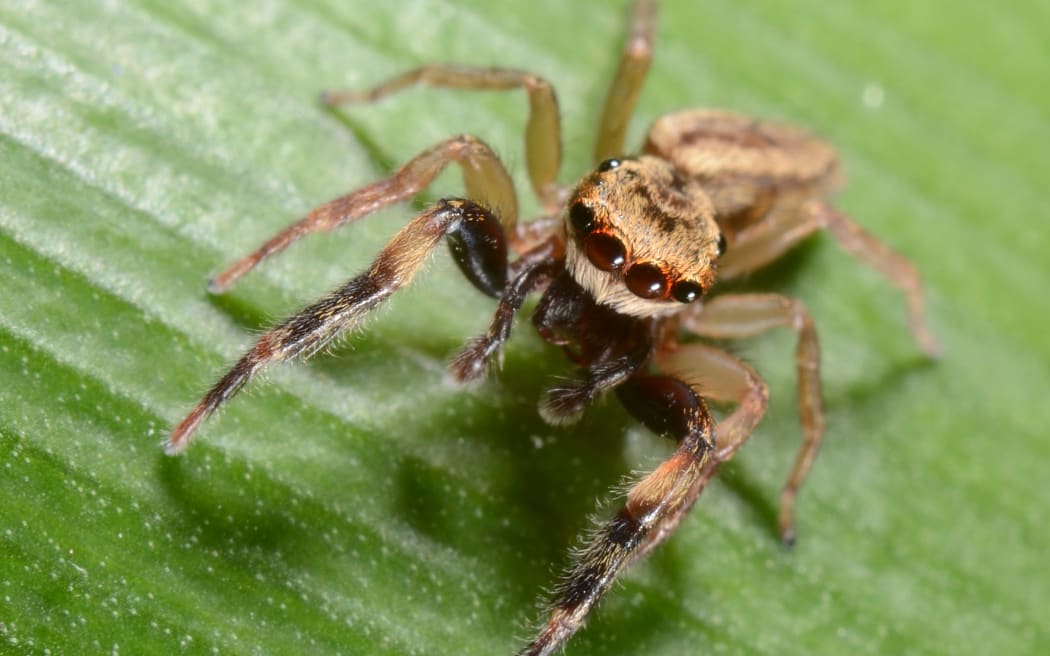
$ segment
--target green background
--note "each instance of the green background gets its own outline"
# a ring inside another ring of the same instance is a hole
[[[522,324],[508,349],[504,373],[474,391],[458,390],[444,375],[444,363],[465,339],[485,328],[493,305],[455,273],[446,253],[334,356],[275,369],[203,428],[199,441],[180,459],[165,458],[156,444],[257,332],[358,271],[413,210],[402,205],[334,236],[303,242],[219,298],[204,293],[207,277],[313,206],[378,176],[440,138],[469,130],[492,144],[510,165],[530,211],[521,145],[523,96],[414,90],[375,106],[328,112],[314,101],[325,86],[362,86],[425,61],[525,67],[547,76],[559,91],[565,128],[565,183],[588,168],[596,113],[621,48],[626,21],[624,2],[347,2],[340,0],[221,2],[14,2],[0,4],[0,651],[6,653],[176,653],[509,654],[529,632],[542,586],[550,586],[599,499],[630,472],[657,464],[670,446],[639,428],[612,402],[601,403],[573,428],[547,428],[535,415],[538,394],[567,364]],[[633,145],[659,113],[689,106],[721,106],[807,125],[840,147],[851,181],[839,204],[918,265],[927,280],[931,321],[947,352],[941,362],[926,362],[908,337],[900,295],[822,234],[751,284],[803,298],[822,331],[828,441],[800,498],[799,543],[789,552],[775,540],[775,499],[799,441],[790,331],[736,346],[769,380],[773,401],[765,421],[666,547],[632,570],[566,654],[1036,653],[1050,645],[1047,483],[1050,365],[1045,287],[1050,279],[1050,220],[1046,192],[1050,145],[1050,4],[1033,0],[993,8],[989,3],[827,2],[753,3],[681,0],[664,5],[654,66],[630,132]],[[456,175],[445,175],[430,197],[461,191]]]

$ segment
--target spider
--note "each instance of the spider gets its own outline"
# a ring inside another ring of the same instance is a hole
[[[427,65],[392,78],[365,92],[341,91],[322,94],[328,106],[374,101],[415,84],[474,90],[526,90],[529,103],[525,148],[528,176],[543,210],[536,220],[519,224],[515,189],[503,164],[486,144],[472,135],[454,136],[427,149],[387,177],[320,206],[212,279],[208,289],[218,294],[262,262],[308,234],[336,229],[389,205],[414,198],[451,162],[460,165],[467,195],[435,201],[398,232],[363,273],[270,330],[213,386],[175,429],[164,446],[170,455],[184,450],[200,423],[269,363],[311,355],[357,326],[366,314],[412,280],[444,237],[460,270],[477,289],[498,301],[489,331],[469,342],[449,365],[458,381],[478,381],[499,362],[515,316],[530,294],[541,294],[531,319],[542,340],[560,346],[579,371],[577,377],[547,391],[539,407],[543,418],[555,425],[571,421],[604,392],[613,391],[627,412],[648,428],[677,441],[673,455],[629,488],[623,506],[594,533],[554,590],[548,618],[520,655],[550,655],[570,638],[625,568],[661,544],[675,531],[717,469],[741,448],[767,409],[768,386],[750,365],[702,340],[747,338],[780,326],[797,331],[798,402],[804,439],[780,497],[779,535],[786,544],[795,540],[795,499],[820,446],[824,431],[818,336],[811,316],[800,301],[775,293],[729,293],[707,298],[718,283],[763,267],[818,230],[827,230],[845,251],[875,268],[906,295],[910,329],[921,350],[934,357],[939,348],[925,322],[922,289],[916,268],[828,203],[843,179],[835,150],[800,129],[718,110],[694,109],[663,115],[654,122],[638,155],[624,156],[624,134],[651,61],[657,1],[637,0],[632,7],[628,39],[600,117],[592,170],[570,189],[555,183],[560,164],[560,123],[555,92],[545,78],[517,69]],[[736,404],[716,425],[706,401]]]

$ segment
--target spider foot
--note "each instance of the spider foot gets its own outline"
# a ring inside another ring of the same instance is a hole
[[[449,370],[455,380],[460,383],[468,383],[477,382],[485,378],[491,368],[499,369],[502,365],[502,352],[499,348],[499,345],[487,336],[480,336],[470,341],[455,357],[449,366]]]
[[[578,382],[574,385],[556,388],[549,390],[539,406],[539,413],[546,422],[552,425],[564,425],[572,423],[578,420],[584,409],[594,399],[594,389],[585,382]]]

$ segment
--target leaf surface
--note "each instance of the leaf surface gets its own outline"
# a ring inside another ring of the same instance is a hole
[[[259,331],[360,270],[414,209],[396,207],[341,233],[303,241],[220,298],[206,295],[206,278],[321,201],[375,179],[428,145],[457,132],[475,132],[506,158],[530,211],[521,142],[526,103],[522,95],[413,90],[374,106],[327,112],[315,100],[322,87],[365,85],[426,61],[522,67],[548,76],[559,92],[565,130],[565,184],[587,170],[595,117],[622,44],[627,10],[596,1],[347,3],[325,0],[245,2],[13,2],[0,8],[0,636],[5,653],[187,653],[510,654],[536,618],[539,589],[552,583],[595,505],[631,471],[656,465],[669,449],[606,401],[570,428],[548,428],[535,415],[535,400],[566,362],[520,323],[501,376],[472,391],[449,385],[443,365],[465,339],[485,328],[493,304],[469,288],[441,252],[420,280],[334,355],[274,370],[207,425],[183,458],[165,458],[157,443]],[[927,279],[931,320],[947,351],[942,361],[927,363],[907,336],[899,295],[821,235],[750,284],[802,297],[821,329],[828,426],[826,445],[800,498],[800,543],[788,552],[774,540],[776,497],[800,438],[794,401],[793,334],[774,334],[736,347],[768,378],[774,401],[758,432],[665,548],[630,572],[567,654],[1031,653],[1048,644],[1047,495],[1050,353],[1044,298],[1050,272],[1045,176],[1050,167],[1050,96],[1045,2],[1018,2],[1007,8],[942,3],[678,2],[664,5],[654,64],[630,133],[633,144],[660,113],[687,106],[720,106],[808,125],[840,147],[851,179],[840,206],[915,262]],[[443,175],[429,197],[462,193],[455,175]]]

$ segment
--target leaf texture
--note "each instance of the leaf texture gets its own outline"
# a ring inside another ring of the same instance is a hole
[[[357,272],[414,209],[399,206],[340,233],[305,240],[220,298],[206,295],[207,278],[310,207],[369,181],[446,135],[475,132],[506,158],[530,211],[521,142],[524,96],[414,89],[380,104],[330,113],[315,102],[321,88],[362,86],[427,61],[522,67],[546,75],[559,91],[566,136],[564,183],[586,171],[597,109],[621,47],[627,17],[623,3],[364,2],[30,2],[0,6],[0,650],[5,653],[510,654],[535,620],[540,589],[551,584],[595,506],[632,471],[655,465],[669,448],[603,402],[572,428],[548,428],[534,412],[543,386],[566,369],[562,358],[519,324],[501,375],[472,391],[449,385],[443,366],[458,346],[487,325],[492,303],[469,288],[441,252],[416,287],[400,294],[346,346],[306,363],[276,368],[209,424],[185,456],[167,459],[158,446],[168,429],[262,328]],[[791,334],[774,334],[736,347],[767,376],[774,396],[769,416],[668,545],[630,573],[566,654],[1035,653],[1049,644],[1047,567],[1050,352],[1044,296],[1050,277],[1050,230],[1045,185],[1050,139],[1047,4],[847,3],[677,2],[664,4],[654,65],[629,135],[635,145],[658,114],[685,106],[720,106],[808,125],[840,147],[851,179],[840,205],[917,264],[927,280],[932,321],[947,350],[940,362],[925,362],[905,331],[901,298],[821,235],[749,284],[802,297],[821,329],[828,426],[826,445],[801,496],[799,544],[786,552],[773,537],[777,494],[800,438],[795,408]],[[444,175],[429,196],[461,193],[456,176]]]

